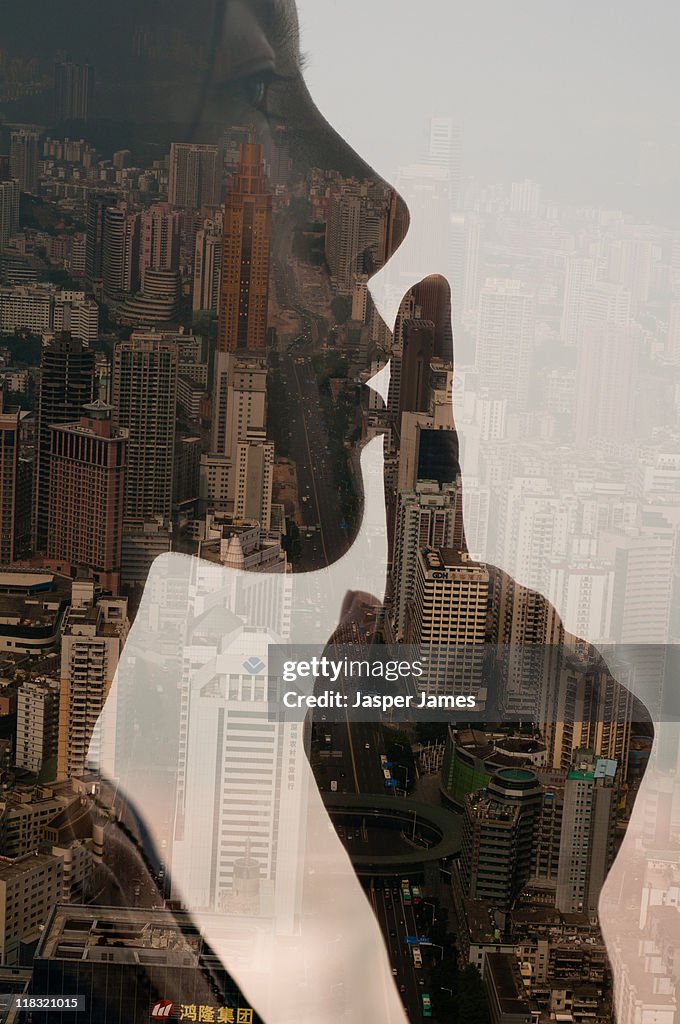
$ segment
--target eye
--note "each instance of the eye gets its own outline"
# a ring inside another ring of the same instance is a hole
[[[278,78],[273,71],[264,71],[252,74],[240,80],[238,84],[238,90],[244,102],[253,108],[260,111],[264,111],[266,107],[268,93],[272,82]]]

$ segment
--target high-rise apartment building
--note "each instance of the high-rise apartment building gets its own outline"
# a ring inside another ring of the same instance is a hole
[[[118,198],[116,193],[95,193],[88,197],[86,219],[85,262],[85,276],[91,287],[95,282],[101,281],[103,276],[103,254],[105,217],[107,208],[115,205]]]
[[[588,445],[595,439],[618,443],[634,439],[638,425],[634,404],[638,375],[637,370],[642,348],[639,332],[634,327],[618,328],[602,323],[585,327],[577,349],[576,396],[574,411],[574,428],[577,440],[581,445]]]
[[[31,854],[14,860],[0,858],[0,964],[5,965],[14,965],[22,962],[23,944],[29,944],[38,940],[43,926],[47,920],[54,903],[61,897],[62,889],[63,864],[60,858],[46,854]]]
[[[556,908],[565,913],[583,912],[593,917],[597,914],[600,892],[614,855],[615,819],[618,797],[617,762],[612,760],[597,758],[589,751],[578,751],[565,782],[559,864],[556,891]]]
[[[39,132],[27,129],[21,129],[11,132],[10,141],[10,175],[18,181],[21,191],[31,193],[37,193],[39,174]]]
[[[114,351],[112,381],[113,420],[116,427],[128,432],[124,513],[125,520],[150,520],[158,516],[170,519],[172,512],[173,459],[175,446],[178,351],[174,337],[158,333],[134,332],[130,338],[119,342]]]
[[[35,678],[24,681],[19,689],[17,704],[17,732],[15,762],[17,766],[35,774],[39,773],[45,762],[56,755],[59,706],[59,685],[55,680]]]
[[[107,698],[129,627],[126,599],[98,598],[93,580],[76,580],[73,585],[72,601],[64,623],[61,651],[57,778],[61,780],[81,776],[85,770],[89,751],[95,764],[103,757],[96,729],[97,720]]]
[[[65,333],[43,348],[38,399],[37,429],[33,508],[35,545],[37,551],[45,551],[48,530],[51,438],[50,428],[56,424],[71,423],[79,420],[83,407],[93,401],[95,384],[95,359],[93,351],[84,346],[82,342]]]
[[[461,126],[448,118],[431,118],[428,157],[428,162],[447,170],[449,178],[449,190],[451,210],[455,211],[460,205],[463,155],[463,131]]]
[[[534,832],[543,801],[542,787],[535,773],[527,768],[506,768],[498,771],[483,790],[465,796],[461,860],[461,874],[467,897],[492,901],[496,908],[503,911],[508,911],[531,875],[533,866]]]
[[[111,407],[100,401],[85,406],[78,423],[51,426],[50,475],[46,556],[57,572],[72,576],[84,570],[98,582],[115,593],[119,592],[122,554],[122,530],[124,503],[126,433],[119,428],[114,428],[111,417]]]
[[[399,423],[404,412],[429,412],[430,398],[430,366],[434,353],[435,325],[432,321],[410,319],[403,322],[403,346],[401,360],[401,375],[399,399]]]
[[[194,312],[207,311],[217,313],[218,309],[222,266],[222,225],[217,221],[206,221],[203,227],[197,231],[195,245],[192,307]]]
[[[529,378],[535,338],[535,296],[518,280],[491,278],[480,291],[476,349],[476,362],[482,384],[493,397],[503,395],[517,409],[523,409],[526,405],[529,389]]]
[[[145,286],[145,272],[149,267],[161,270],[177,270],[179,257],[179,215],[170,205],[158,203],[144,211],[141,216],[140,264],[140,276],[142,291]]]
[[[482,687],[483,656],[489,629],[490,573],[485,565],[471,562],[465,553],[453,548],[421,548],[417,555],[412,597],[406,604],[405,641],[419,646],[426,666],[418,684],[424,691],[434,693],[461,693],[478,695]]]
[[[403,638],[406,625],[406,610],[413,593],[418,552],[422,547],[445,548],[452,547],[454,543],[456,515],[459,491],[455,483],[440,484],[435,481],[418,481],[414,490],[401,492],[398,496],[392,570],[394,589],[394,603],[393,608],[394,628],[397,640]]]
[[[221,173],[218,146],[175,142],[171,144],[169,159],[169,180],[168,199],[171,206],[198,211],[203,206],[213,207],[218,205],[220,200]]]
[[[238,349],[264,350],[266,341],[271,253],[272,210],[272,196],[267,190],[262,146],[255,143],[252,135],[250,141],[241,146],[239,164],[226,197],[223,234],[222,271],[220,291],[217,347],[219,353],[232,352]]]
[[[140,215],[132,210],[126,202],[122,202],[115,206],[107,207],[104,214],[104,222],[102,272],[105,297],[110,300],[118,301],[136,291],[139,285]]]
[[[95,78],[95,70],[90,64],[79,64],[72,61],[65,61],[56,64],[54,78],[55,102],[55,119],[57,123],[67,120],[79,120],[86,121],[91,117],[93,109]]]
[[[0,564],[6,565],[17,559],[25,557],[30,551],[31,530],[31,505],[32,463],[22,455],[22,421],[29,415],[19,408],[11,406],[4,387],[0,384]]]
[[[7,245],[11,236],[17,231],[19,224],[20,185],[17,179],[11,179],[4,181],[0,181],[0,250],[4,249]]]

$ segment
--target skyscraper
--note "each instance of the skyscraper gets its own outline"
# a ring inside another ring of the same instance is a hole
[[[491,278],[480,291],[479,311],[476,350],[476,361],[482,386],[488,389],[492,396],[505,395],[515,409],[523,409],[526,405],[529,388],[529,377],[535,337],[535,304],[533,294],[518,280]]]
[[[28,679],[19,687],[17,707],[16,765],[35,774],[39,773],[44,763],[55,755],[57,750],[57,736],[59,689],[57,683],[51,679]]]
[[[29,193],[36,193],[38,185],[39,171],[39,132],[27,129],[20,129],[11,133],[10,140],[10,164],[11,176],[18,180],[21,191]]]
[[[31,465],[29,461],[21,457],[21,429],[22,419],[29,415],[18,407],[10,407],[4,387],[0,385],[0,564],[6,565],[19,558],[25,557],[30,550],[31,480]]]
[[[461,859],[461,873],[467,895],[473,899],[491,900],[499,910],[509,910],[531,875],[533,860],[534,832],[543,801],[542,788],[536,775],[530,770],[522,768],[507,768],[499,770],[484,790],[467,795],[465,799]]]
[[[54,88],[55,92],[55,119],[57,123],[67,120],[81,120],[86,121],[91,116],[94,98],[95,70],[90,64],[78,64],[71,61],[66,61],[55,64]]]
[[[179,257],[179,216],[168,204],[158,203],[143,212],[141,216],[140,270],[141,287],[143,291],[145,286],[145,271],[149,268],[164,270],[177,270]]]
[[[20,190],[19,182],[15,179],[10,179],[5,181],[0,181],[0,250],[6,247],[11,236],[17,231],[19,224],[19,212]]]
[[[581,912],[596,916],[601,889],[613,859],[618,787],[616,761],[597,758],[589,751],[578,751],[565,783],[556,895],[556,908],[565,913]]]
[[[50,427],[59,424],[75,422],[79,420],[83,407],[93,401],[95,382],[95,354],[67,333],[63,334],[43,349],[38,400],[37,435],[33,509],[34,521],[35,549],[45,552],[47,540],[49,501],[51,437]]]
[[[125,433],[112,425],[111,407],[99,401],[85,406],[78,423],[51,426],[50,469],[50,483],[48,501],[47,558],[64,574],[74,576],[83,568],[105,587],[117,594],[120,584],[122,532],[125,472]]]
[[[110,300],[120,300],[136,291],[139,283],[140,215],[129,208],[127,202],[122,202],[115,206],[107,207],[104,214],[102,273],[105,297]]]
[[[483,657],[489,629],[490,575],[487,565],[472,563],[465,553],[452,548],[423,548],[418,551],[412,597],[406,604],[405,641],[419,646],[425,669],[418,685],[426,692],[478,694],[482,684]]]
[[[117,198],[116,193],[96,193],[88,198],[87,207],[85,253],[85,272],[86,278],[90,285],[102,279],[103,273],[103,251],[105,216],[107,208],[115,205]]]
[[[149,520],[157,516],[170,519],[172,512],[172,493],[175,435],[178,350],[173,337],[162,334],[134,332],[129,340],[119,341],[114,351],[112,381],[113,420],[116,426],[128,431],[124,519],[129,520]]]
[[[222,225],[218,222],[206,221],[203,227],[197,231],[194,254],[194,270],[192,308],[194,312],[209,311],[218,313],[222,263]]]
[[[215,206],[219,204],[221,179],[218,146],[186,143],[172,143],[169,158],[169,178],[168,199],[171,206],[199,211],[202,206]]]
[[[76,580],[73,585],[72,601],[64,623],[61,649],[60,696],[57,779],[77,777],[84,772],[89,745],[96,763],[102,754],[97,749],[96,723],[108,695],[129,626],[126,599],[97,599],[95,586],[92,580]]]
[[[394,601],[393,610],[396,639],[402,638],[405,630],[407,605],[413,594],[418,550],[422,547],[453,547],[456,512],[459,490],[455,483],[440,484],[435,481],[418,481],[414,490],[404,491],[398,495],[393,561]]]
[[[220,293],[217,347],[219,352],[231,352],[237,349],[261,350],[265,349],[268,307],[272,218],[272,197],[266,186],[262,146],[255,143],[251,135],[250,141],[241,145],[239,164],[226,198],[223,237],[222,274]]]
[[[455,211],[460,206],[463,151],[463,128],[448,118],[431,118],[428,159],[431,164],[447,169],[449,176],[449,189],[451,210]]]

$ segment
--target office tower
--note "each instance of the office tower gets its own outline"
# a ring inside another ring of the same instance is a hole
[[[107,208],[115,206],[118,196],[114,193],[95,193],[89,197],[87,203],[85,253],[85,275],[89,285],[102,280],[103,274],[103,257],[105,216]]]
[[[268,307],[272,218],[272,197],[266,186],[262,146],[255,143],[252,134],[250,141],[241,146],[238,168],[233,177],[225,202],[222,266],[217,343],[218,353],[231,352],[237,349],[260,350],[265,349]]]
[[[447,170],[448,174],[450,202],[451,210],[455,211],[459,208],[461,201],[462,164],[463,160],[463,128],[448,118],[431,118],[428,156],[429,162]]]
[[[632,695],[630,684],[631,668],[624,664],[625,654],[620,659],[609,653],[609,668],[594,653],[570,651],[565,647],[561,650],[557,673],[547,673],[542,686],[546,696],[545,710],[536,718],[546,739],[550,764],[555,768],[568,770],[578,749],[592,749],[596,756],[617,761],[620,766],[620,780],[626,780],[633,718],[640,710]]]
[[[543,799],[541,784],[533,771],[523,768],[506,768],[498,771],[483,790],[465,796],[461,858],[461,874],[466,894],[469,898],[491,901],[496,908],[503,911],[509,910],[531,876],[533,862],[534,834]]]
[[[221,175],[218,147],[211,145],[180,143],[172,143],[169,158],[169,177],[168,200],[171,206],[197,211],[204,206],[210,207],[220,205]]]
[[[158,203],[144,211],[141,216],[140,271],[141,289],[145,288],[145,273],[148,268],[154,268],[160,270],[177,270],[179,258],[179,215],[167,204]]]
[[[525,409],[528,399],[531,362],[535,339],[535,307],[533,294],[518,280],[490,278],[480,292],[476,350],[476,363],[481,383],[493,397],[506,396],[510,404],[517,410]]]
[[[22,420],[29,415],[18,407],[11,406],[4,386],[0,385],[0,564],[5,565],[27,556],[30,550],[31,534],[31,504],[32,466],[30,461],[22,455]]]
[[[403,322],[403,348],[401,362],[401,382],[399,398],[399,423],[404,412],[415,412],[428,413],[430,403],[430,366],[434,353],[435,326],[432,321],[410,319]]]
[[[104,294],[107,299],[115,301],[120,300],[136,291],[139,283],[140,215],[132,210],[126,202],[122,202],[115,206],[108,207],[104,214],[104,224],[102,270]]]
[[[7,245],[11,236],[19,229],[19,209],[20,189],[19,182],[15,179],[0,181],[0,250],[4,249]]]
[[[12,861],[6,860],[0,862],[0,965],[15,965],[26,961],[30,945],[39,939],[43,925],[47,920],[54,904],[61,897],[63,866],[61,858],[45,854],[31,854]]]
[[[459,489],[455,483],[438,483],[434,481],[417,481],[414,490],[401,492],[398,497],[392,566],[394,600],[393,611],[395,638],[401,640],[405,632],[407,606],[413,595],[418,550],[423,547],[452,547],[454,543],[456,516]]]
[[[59,424],[75,422],[79,420],[83,407],[93,401],[95,382],[95,362],[94,353],[68,334],[64,334],[43,348],[38,398],[37,428],[33,510],[34,522],[35,550],[44,552],[46,548],[49,510],[49,464],[51,448],[51,438],[50,427]]]
[[[481,237],[481,220],[470,213],[452,215],[450,230],[450,251],[449,255],[451,287],[451,312],[455,325],[460,326],[472,314],[476,314],[479,288],[479,272]]]
[[[234,515],[240,518],[247,518],[258,522],[263,532],[270,530],[274,458],[275,452],[273,442],[261,441],[245,441],[237,444],[234,504]]]
[[[54,86],[55,96],[55,119],[57,123],[67,120],[79,120],[86,121],[92,116],[93,108],[95,77],[95,70],[90,64],[78,64],[71,61],[65,61],[55,64]]]
[[[364,270],[358,263],[360,247],[361,199],[359,195],[343,191],[332,195],[330,202],[326,231],[325,248],[326,259],[337,291],[349,293],[354,275]]]
[[[560,333],[562,342],[569,347],[576,346],[580,340],[583,328],[586,290],[593,287],[595,283],[595,261],[591,258],[585,258],[579,255],[570,254],[565,257],[565,273],[563,307]]]
[[[455,548],[420,548],[417,554],[412,597],[406,605],[405,642],[419,646],[425,668],[418,687],[429,693],[458,693],[478,695],[482,685],[483,656],[489,632],[490,574],[486,565],[471,562],[465,553]]]
[[[218,312],[222,264],[222,226],[219,222],[206,221],[203,228],[197,230],[195,246],[192,307],[194,312],[205,311]]]
[[[511,213],[533,219],[537,218],[541,195],[541,186],[535,182],[527,179],[522,182],[513,182],[511,188],[511,194],[510,209]]]
[[[61,780],[80,776],[84,773],[89,749],[93,763],[98,763],[104,755],[100,749],[95,728],[100,713],[107,698],[129,628],[126,599],[98,598],[93,580],[74,581],[71,604],[64,621],[61,649],[57,779]],[[115,742],[114,738],[107,735],[107,741]]]
[[[574,412],[574,427],[577,443],[587,446],[595,439],[621,444],[636,437],[635,396],[641,345],[640,333],[635,327],[617,328],[602,324],[585,327],[577,351],[576,384],[576,400]]]
[[[196,518],[200,491],[200,468],[202,449],[202,440],[200,436],[185,436],[177,438],[175,449],[173,493],[173,504],[180,514],[188,518]]]
[[[212,415],[212,436],[211,449],[213,453],[229,458],[233,466],[238,442],[249,440],[263,440],[266,433],[266,392],[267,362],[264,355],[244,351],[229,353],[217,353],[215,365],[214,393]]]
[[[249,672],[244,662],[266,653],[273,634],[267,629],[245,628],[233,612],[231,592],[226,593],[212,565],[202,562],[195,584],[192,611],[208,601],[214,612],[206,630],[194,631],[191,652],[192,670],[204,673],[206,686],[182,688],[177,810],[173,846],[173,879],[187,904],[228,913],[275,920],[276,935],[293,934],[299,912],[303,871],[308,776],[303,772],[305,753],[303,726],[298,721],[271,722],[269,687],[266,674]],[[266,572],[253,575],[266,588],[271,585]],[[205,764],[213,765],[212,781],[207,780]],[[216,641],[222,651],[216,664],[214,657]],[[279,582],[286,578],[278,574],[272,579]]]
[[[10,162],[11,176],[18,181],[21,191],[31,193],[37,193],[39,174],[39,132],[21,129],[10,133]]]
[[[618,794],[617,763],[613,760],[598,758],[590,751],[578,751],[565,781],[559,863],[556,890],[556,908],[564,913],[583,912],[594,918],[597,912],[600,893],[607,873],[613,860]]]
[[[17,766],[35,774],[39,773],[44,764],[57,754],[57,737],[59,706],[59,687],[55,680],[38,678],[25,680],[19,688],[17,703],[17,731],[15,761]]]
[[[110,406],[100,401],[85,405],[78,423],[51,426],[50,476],[46,557],[59,573],[72,576],[83,570],[104,587],[118,593],[120,586],[121,552],[125,475],[125,432],[113,426]]]
[[[124,513],[125,520],[150,520],[157,516],[170,519],[172,512],[172,490],[175,435],[178,350],[173,337],[161,334],[134,332],[129,340],[118,342],[114,351],[112,381],[112,404],[114,408],[114,425],[128,432]]]

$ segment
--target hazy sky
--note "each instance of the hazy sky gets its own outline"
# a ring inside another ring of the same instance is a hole
[[[680,36],[680,6],[671,2],[644,4],[631,0],[565,4],[547,0],[529,0],[513,5],[504,0],[481,0],[465,4],[452,0],[299,0],[308,83],[323,112],[379,170],[415,159],[424,142],[424,125],[430,116],[452,116],[464,124],[468,170],[492,177],[534,177],[565,198],[593,195],[615,206],[627,194],[631,202],[663,200],[671,217],[680,173],[680,117],[677,106],[680,83],[677,41]]]

